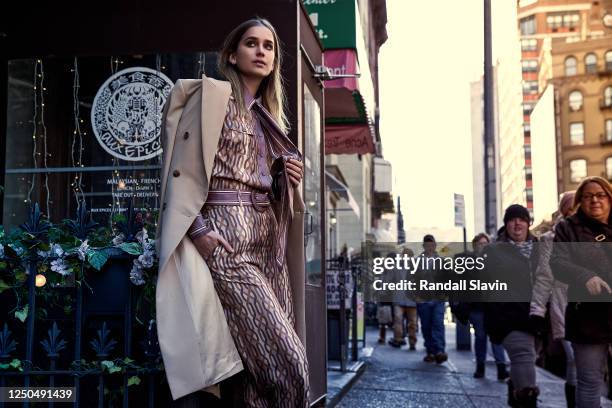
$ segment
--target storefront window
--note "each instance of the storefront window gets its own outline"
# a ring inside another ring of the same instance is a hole
[[[161,150],[160,135],[162,109],[173,83],[179,78],[197,78],[204,72],[214,76],[215,53],[195,53],[189,54],[80,57],[10,60],[8,64],[6,149],[3,223],[7,230],[25,221],[29,203],[39,202],[42,211],[55,221],[74,216],[78,201],[84,200],[96,221],[106,224],[111,216],[125,210],[130,200],[135,208],[145,210],[153,218],[159,203]]]
[[[321,248],[321,215],[323,200],[320,181],[321,167],[320,155],[321,141],[321,124],[320,119],[321,115],[320,106],[314,98],[306,85],[304,85],[304,162],[305,166],[304,185],[304,200],[306,208],[305,221],[305,233],[306,283],[321,286],[322,282],[322,269],[323,271]]]

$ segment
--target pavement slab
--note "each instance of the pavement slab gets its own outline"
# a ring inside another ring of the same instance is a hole
[[[491,355],[488,356],[485,378],[481,379],[472,378],[475,367],[475,357],[472,351],[457,351],[454,340],[455,330],[454,323],[447,324],[447,351],[450,359],[444,364],[426,363],[422,361],[425,354],[420,336],[416,351],[409,351],[407,347],[397,348],[376,343],[378,332],[374,329],[368,329],[366,336],[366,346],[374,348],[371,356],[365,359],[365,370],[336,406],[349,408],[422,407],[458,407],[497,408],[507,407],[507,384],[496,379],[497,372],[495,363]],[[542,369],[537,368],[537,379],[541,392],[537,405],[542,408],[557,408],[566,406],[564,394],[564,380]],[[612,408],[612,401],[602,398],[602,407]]]

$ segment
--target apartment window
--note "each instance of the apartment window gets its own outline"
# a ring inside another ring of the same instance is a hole
[[[522,85],[523,87],[523,94],[537,94],[538,92],[538,81],[532,80],[528,81],[523,81]]]
[[[583,145],[584,143],[584,125],[581,121],[576,123],[571,123],[570,126],[570,144],[573,145]]]
[[[605,162],[606,176],[608,180],[612,180],[612,157],[608,157]]]
[[[538,61],[534,59],[531,59],[527,60],[522,60],[521,65],[522,63],[522,71],[525,72],[537,72],[538,68]]]
[[[605,58],[606,70],[608,71],[612,71],[612,49],[611,51],[607,51],[605,54]]]
[[[571,111],[578,111],[582,109],[583,101],[583,97],[581,92],[576,90],[577,91],[572,91],[569,95],[568,99],[569,103],[569,107]]]
[[[568,76],[576,75],[577,73],[577,61],[575,57],[568,57],[565,61],[565,75]]]
[[[525,146],[524,144],[524,150],[525,158],[530,158],[531,156],[531,146],[530,144],[526,144]]]
[[[605,140],[608,141],[612,141],[612,119],[607,119],[605,122]]]
[[[595,54],[594,53],[590,53],[586,55],[585,60],[585,69],[586,73],[596,73],[597,71],[597,58]]]
[[[556,13],[552,14],[548,14],[546,19],[548,27],[553,30],[557,30],[558,28],[565,27],[571,28],[576,27],[579,23],[580,18],[578,14],[574,13]]]
[[[570,181],[573,183],[578,183],[587,176],[587,161],[584,159],[576,159],[570,161]]]
[[[523,125],[523,129],[524,133],[530,133],[531,129],[530,128],[530,124],[528,123],[524,123]]]
[[[519,23],[521,35],[531,35],[536,33],[536,23],[535,16],[531,16],[520,19]]]
[[[612,86],[607,86],[604,92],[604,106],[608,107],[612,106]]]
[[[523,114],[526,115],[530,115],[534,108],[534,104],[530,103],[523,103]]]
[[[537,39],[533,38],[529,38],[531,39],[525,39],[521,40],[521,50],[524,51],[536,51],[537,49]]]

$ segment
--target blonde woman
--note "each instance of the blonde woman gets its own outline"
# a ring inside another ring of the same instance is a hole
[[[256,18],[242,23],[229,34],[220,53],[219,70],[228,81],[202,80],[181,80],[175,86],[165,112],[164,169],[162,173],[162,210],[160,218],[160,273],[157,291],[157,305],[160,343],[169,382],[174,398],[214,385],[245,368],[237,404],[246,407],[308,407],[308,368],[303,341],[304,326],[303,295],[303,203],[298,190],[304,172],[300,153],[285,133],[287,126],[281,77],[281,49],[275,29],[267,20]]]

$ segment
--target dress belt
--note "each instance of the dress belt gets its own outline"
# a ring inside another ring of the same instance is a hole
[[[232,190],[209,190],[205,204],[207,206],[221,205],[236,206],[252,206],[259,210],[271,205],[269,194],[262,192],[258,192],[254,190],[250,191]]]

